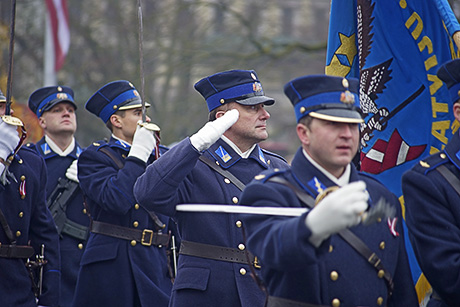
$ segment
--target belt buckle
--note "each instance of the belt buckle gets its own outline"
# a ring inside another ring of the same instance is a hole
[[[378,267],[379,266],[381,261],[375,253],[372,253],[370,257],[368,258],[368,262],[372,264],[374,267]]]
[[[153,237],[153,231],[148,229],[144,229],[142,233],[141,244],[145,246],[151,246]],[[147,233],[149,236],[148,240],[145,239],[146,235]]]

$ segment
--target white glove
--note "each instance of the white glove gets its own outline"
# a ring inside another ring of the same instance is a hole
[[[344,229],[354,226],[360,223],[361,219],[361,214],[368,208],[368,194],[366,190],[366,184],[362,181],[358,181],[347,185],[333,192],[325,197],[306,217],[305,223],[312,233],[309,240],[315,247],[319,247],[323,241],[327,239],[331,235],[339,232]]]
[[[6,123],[0,118],[0,158],[4,160],[11,154],[19,143],[20,137],[19,139],[19,134],[17,130],[17,126],[11,125]],[[0,174],[2,173],[5,167],[2,162],[0,165]]]
[[[75,159],[68,168],[65,175],[67,178],[73,181],[78,183],[79,182],[78,177],[77,160]]]
[[[239,117],[239,113],[237,109],[233,109],[228,111],[221,117],[211,122],[207,122],[199,131],[190,137],[191,145],[196,149],[201,152],[209,148],[213,144],[237,121]]]
[[[128,156],[133,156],[138,158],[146,163],[149,157],[152,153],[156,145],[156,141],[154,136],[154,132],[138,125],[137,126],[136,131],[133,138],[133,142]],[[141,124],[141,121],[137,122]]]

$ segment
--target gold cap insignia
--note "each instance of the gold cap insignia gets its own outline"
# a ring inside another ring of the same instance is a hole
[[[57,96],[58,99],[64,100],[68,99],[68,95],[65,93],[58,93]]]
[[[254,92],[258,92],[262,91],[262,88],[261,83],[257,82],[256,82],[254,83],[253,84],[253,90]]]
[[[354,104],[355,100],[355,97],[350,91],[346,90],[346,91],[341,93],[340,100],[342,103],[349,104]]]

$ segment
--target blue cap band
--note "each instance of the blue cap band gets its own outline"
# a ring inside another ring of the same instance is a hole
[[[318,106],[320,109],[320,105],[326,102],[339,102],[343,91],[339,91],[335,92],[327,92],[308,97],[298,102],[294,107],[296,117],[298,121],[303,117],[316,110],[311,107]],[[357,94],[349,92],[355,97],[353,106],[359,107],[359,98]],[[303,106],[308,111],[301,112],[300,110]]]
[[[62,101],[69,101],[73,103],[74,103],[73,97],[70,95],[66,93],[61,93],[55,93],[49,96],[40,103],[37,109],[36,113],[37,117],[40,117],[43,113],[45,110],[42,109],[51,101],[58,98],[59,95],[66,95],[67,97],[66,99],[62,99]]]
[[[99,92],[98,94],[104,97],[109,102],[101,111],[99,115],[100,118],[105,122],[107,122],[112,114],[114,114],[118,109],[118,108],[122,106],[121,104],[133,98],[138,98],[140,97],[135,94],[134,95],[135,89],[132,89],[121,94],[111,101],[105,97]],[[118,106],[115,109],[114,106]]]
[[[254,84],[256,82],[238,85],[224,90],[212,95],[206,99],[209,111],[211,111],[216,108],[223,104],[219,101],[222,99],[230,99],[235,98],[252,93],[254,93]],[[262,89],[260,85],[260,90],[262,93]]]

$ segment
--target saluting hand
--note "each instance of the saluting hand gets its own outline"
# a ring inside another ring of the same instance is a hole
[[[237,109],[233,109],[228,111],[222,116],[213,121],[207,123],[196,133],[190,137],[190,141],[194,148],[201,152],[207,149],[219,139],[234,123],[236,123],[239,117],[239,113]]]

